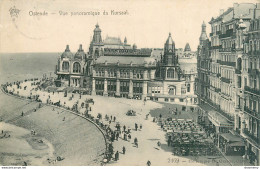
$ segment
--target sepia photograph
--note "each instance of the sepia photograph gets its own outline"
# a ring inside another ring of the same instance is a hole
[[[117,166],[229,166],[239,166],[257,169],[260,164],[260,0],[254,0],[148,0],[18,0],[1,0],[0,5],[0,163],[1,168],[12,166],[28,167],[33,166]]]

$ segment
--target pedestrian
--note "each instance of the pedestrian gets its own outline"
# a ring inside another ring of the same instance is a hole
[[[2,133],[3,135],[3,131],[2,129]]]
[[[129,126],[128,129],[128,133],[131,133],[131,130]]]
[[[137,132],[138,127],[137,123],[135,123],[135,129]]]
[[[111,120],[109,120],[109,124],[111,124]]]
[[[162,115],[160,113],[159,118],[162,118]]]
[[[118,150],[115,154],[115,159],[116,161],[119,160],[119,154]]]
[[[140,130],[142,130],[142,124],[140,124]]]
[[[151,166],[151,163],[148,159],[147,164],[147,166]]]
[[[114,123],[116,121],[116,117],[114,115]]]
[[[125,132],[124,135],[124,140],[127,141],[127,136]]]
[[[64,116],[63,121],[65,121],[65,117]]]
[[[131,136],[132,135],[128,134],[128,139],[131,140]]]
[[[168,139],[167,143],[168,147],[169,147],[171,143],[171,139]]]
[[[110,117],[111,121],[112,119],[112,114]]]
[[[123,146],[122,151],[124,155],[126,151],[126,148]]]
[[[159,142],[158,140],[157,144],[160,148],[161,145],[160,140]]]
[[[138,149],[138,141],[136,137],[134,140],[134,143]]]
[[[116,140],[118,141],[119,136],[119,132],[117,132],[116,135]]]
[[[22,110],[21,116],[24,116],[24,112]]]
[[[123,129],[124,133],[126,130],[126,126],[124,124]]]

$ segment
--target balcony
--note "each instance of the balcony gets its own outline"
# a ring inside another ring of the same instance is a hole
[[[219,35],[223,32],[220,31],[217,31],[216,34]]]
[[[244,111],[249,114],[258,118],[260,118],[260,114],[255,111],[257,110],[252,110],[248,108],[250,107],[244,106]]]
[[[241,70],[237,69],[235,69],[235,73],[237,74],[241,74]]]
[[[260,73],[260,71],[259,70],[254,68],[255,69],[249,68],[248,69],[248,73],[252,75],[256,75]]]
[[[234,35],[233,30],[234,29],[231,29],[227,30],[225,34],[220,34],[219,36],[220,40],[222,38],[228,38],[233,36]]]
[[[224,61],[219,61],[219,64],[224,65],[231,66],[235,67],[236,66],[236,62],[232,62]]]
[[[223,52],[234,52],[236,49],[233,47],[229,48],[222,48],[218,51]]]
[[[211,49],[222,49],[222,45],[217,45],[219,46],[211,46]]]
[[[226,83],[230,83],[231,81],[231,80],[224,77],[221,77],[221,81]]]
[[[210,103],[211,106],[215,108],[217,112],[221,114],[223,116],[230,121],[234,121],[234,117],[231,115],[223,111],[220,107],[221,106],[214,103],[210,100],[207,102]]]
[[[221,93],[221,89],[217,88],[215,88],[215,92],[219,93],[220,91]]]
[[[246,128],[244,130],[243,128],[243,133],[250,139],[259,145],[260,143],[260,138],[257,137],[253,134]]]
[[[259,96],[260,96],[260,89],[252,88],[248,86],[245,86],[244,88],[246,92],[251,92],[249,93],[255,94]]]

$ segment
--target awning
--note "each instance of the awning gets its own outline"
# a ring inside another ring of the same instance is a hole
[[[216,126],[223,127],[227,127],[231,128],[233,127],[233,123],[230,122],[224,118],[217,112],[213,110],[211,110],[210,112],[209,110],[208,116],[209,120]]]
[[[221,134],[220,134],[223,138],[229,142],[243,142],[243,139],[238,136],[234,135],[230,133],[223,133]]]
[[[245,146],[244,142],[235,142],[230,144],[229,145],[229,146],[234,147],[241,147]]]

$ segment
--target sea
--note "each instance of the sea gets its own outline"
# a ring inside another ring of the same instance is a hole
[[[0,53],[0,84],[5,84],[6,82],[10,82],[21,81],[26,79],[35,78],[42,78],[45,73],[47,77],[55,77],[56,75],[54,74],[58,59],[61,54],[62,53]],[[196,59],[180,59],[180,62],[183,68],[187,71],[196,71]]]
[[[43,77],[44,73],[48,77],[52,76],[53,78],[55,76],[54,71],[55,73],[55,67],[57,63],[59,57],[61,53],[0,53],[0,84],[5,84],[6,82],[10,82],[19,81],[32,78],[39,78]]]

